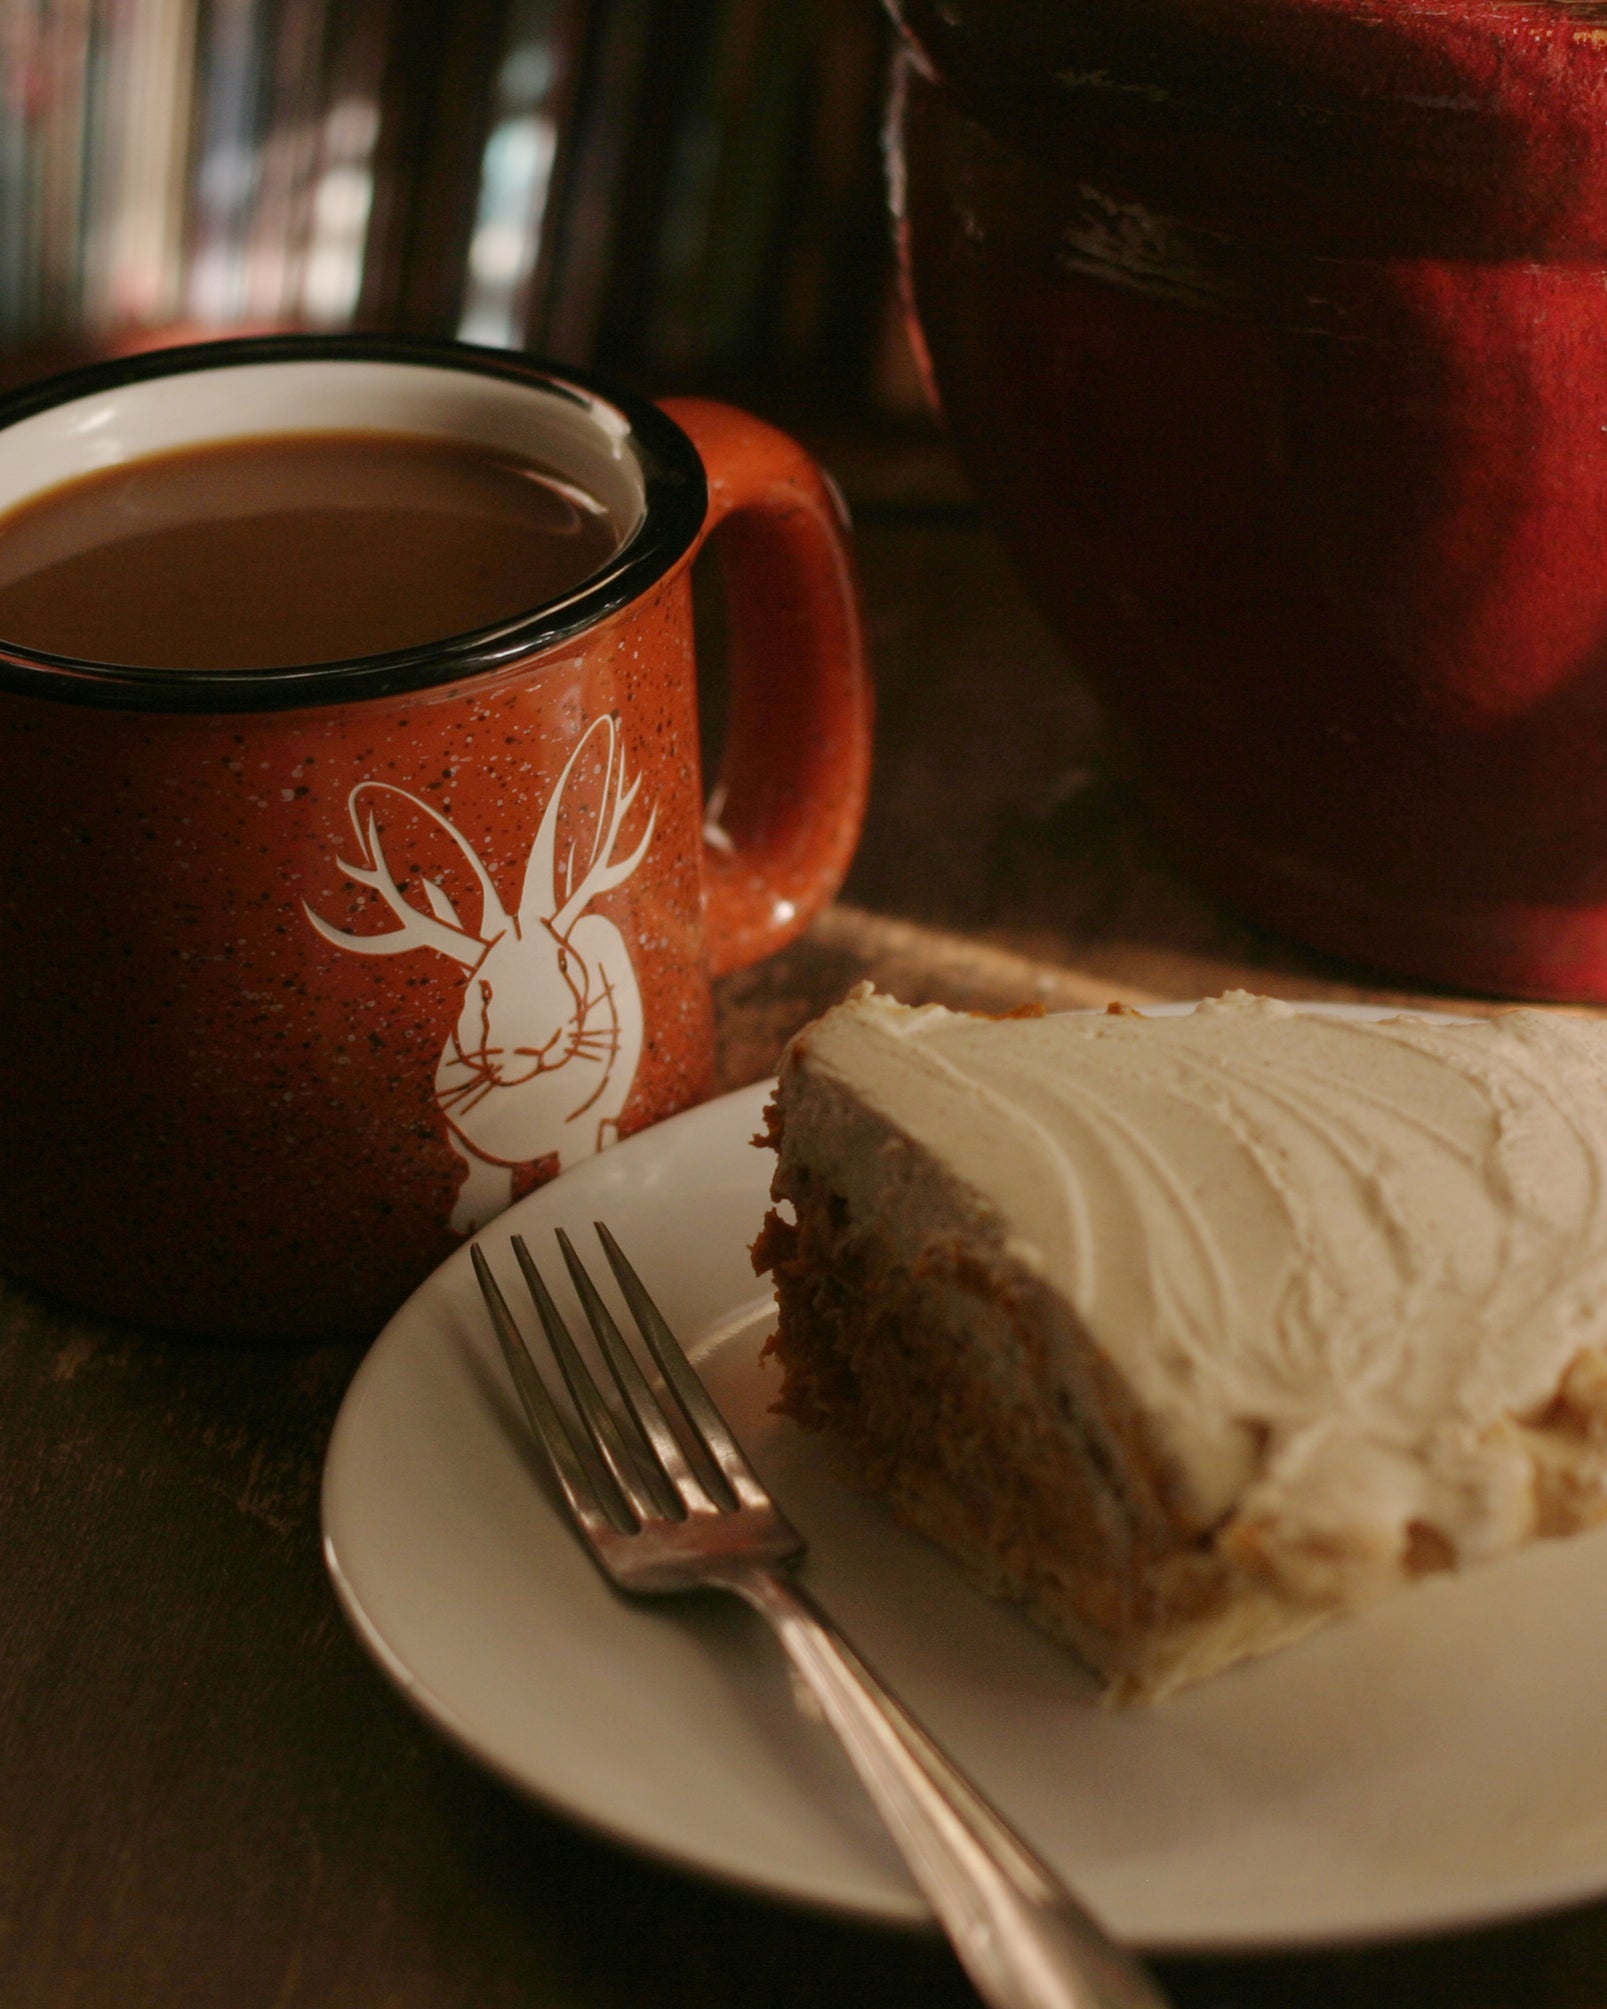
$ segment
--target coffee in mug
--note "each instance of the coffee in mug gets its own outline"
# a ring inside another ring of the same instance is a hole
[[[23,503],[0,520],[0,639],[52,654],[165,669],[244,669],[338,661],[426,644],[493,625],[577,587],[614,555],[623,534],[599,501],[538,462],[430,436],[342,431],[230,439],[151,456],[79,477]]]

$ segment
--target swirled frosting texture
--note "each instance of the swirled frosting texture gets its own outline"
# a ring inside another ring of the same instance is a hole
[[[1536,1533],[1542,1467],[1555,1467],[1556,1442],[1536,1426],[1570,1371],[1607,1342],[1607,1025],[1520,1010],[1481,1022],[1335,1019],[1235,992],[1174,1018],[1079,1014],[1000,1022],[896,1005],[863,989],[807,1033],[796,1064],[834,1079],[891,1125],[899,1145],[838,1168],[851,1202],[875,1209],[915,1255],[924,1236],[954,1230],[898,1151],[909,1150],[966,1197],[975,1230],[1070,1309],[1062,1344],[1095,1344],[1128,1384],[1197,1528],[1223,1531],[1291,1593],[1324,1602],[1356,1600],[1420,1564],[1490,1557]],[[1577,1490],[1604,1492],[1601,1424],[1573,1429]]]

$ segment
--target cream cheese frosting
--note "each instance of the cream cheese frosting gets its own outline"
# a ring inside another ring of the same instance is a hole
[[[1353,1603],[1397,1580],[1426,1542],[1436,1561],[1473,1562],[1534,1535],[1548,1443],[1534,1425],[1567,1377],[1607,1350],[1607,1025],[1527,1010],[1475,1022],[1333,1017],[1234,992],[1178,1017],[1076,1014],[998,1021],[896,1004],[864,987],[805,1033],[789,1063],[826,1080],[879,1119],[875,1149],[845,1132],[833,1179],[853,1208],[871,1211],[914,1261],[924,1240],[953,1232],[957,1207],[998,1256],[1067,1311],[1058,1343],[1067,1379],[1089,1340],[1125,1381],[1197,1527],[1233,1527],[1290,1595]],[[1585,1485],[1607,1490],[1604,1447],[1587,1430],[1576,1448]],[[830,1138],[797,1138],[816,1163]]]

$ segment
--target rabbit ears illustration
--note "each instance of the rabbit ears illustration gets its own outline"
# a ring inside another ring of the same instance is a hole
[[[625,757],[615,715],[607,714],[594,721],[575,746],[547,802],[527,863],[517,911],[511,916],[472,844],[444,814],[408,791],[388,782],[362,781],[351,790],[348,811],[362,862],[337,859],[338,868],[348,879],[377,893],[400,925],[378,934],[360,934],[335,928],[303,901],[308,922],[325,941],[362,955],[395,955],[423,948],[435,950],[468,968],[479,962],[488,946],[511,930],[520,935],[544,926],[562,940],[594,899],[628,881],[647,853],[657,820],[655,807],[636,847],[622,859],[614,856],[623,826],[640,790],[641,775],[627,783]],[[410,902],[384,857],[377,812],[363,800],[379,792],[401,797],[444,831],[462,854],[482,899],[479,932],[466,928],[445,888],[435,879],[419,876],[428,913]],[[559,815],[569,783],[595,735],[606,735],[602,793],[595,812],[589,854],[580,862],[573,837],[561,862],[557,852]]]

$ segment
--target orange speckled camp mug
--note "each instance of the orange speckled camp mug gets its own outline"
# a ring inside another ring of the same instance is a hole
[[[711,976],[747,964],[795,935],[840,883],[859,831],[868,777],[870,702],[846,531],[829,485],[800,447],[752,417],[700,400],[660,407],[502,352],[380,338],[282,336],[146,354],[53,380],[0,402],[0,512],[94,469],[192,445],[330,428],[421,435],[528,456],[597,500],[618,530],[612,558],[569,593],[496,626],[421,648],[310,667],[215,671],[139,669],[0,648],[0,1263],[24,1280],[111,1316],[217,1334],[312,1336],[371,1328],[466,1233],[555,1172],[709,1093],[713,1079]],[[719,533],[732,631],[731,708],[717,828],[705,838],[688,566],[709,533]]]

